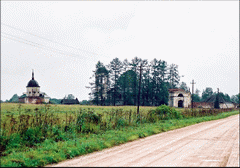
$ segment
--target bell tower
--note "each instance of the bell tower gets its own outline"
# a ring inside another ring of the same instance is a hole
[[[32,79],[29,81],[27,87],[26,85],[27,91],[27,96],[30,97],[39,97],[40,91],[40,87],[38,83],[34,78],[34,72],[32,69]]]

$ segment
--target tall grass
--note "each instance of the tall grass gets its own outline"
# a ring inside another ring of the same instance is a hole
[[[61,144],[67,142],[74,142],[75,147],[78,143],[86,141],[90,143],[89,138],[95,135],[102,135],[110,131],[114,136],[109,138],[114,140],[114,137],[117,132],[125,131],[131,128],[137,128],[141,127],[145,124],[155,124],[174,119],[178,120],[207,116],[215,116],[227,110],[205,109],[196,109],[192,110],[188,109],[183,109],[179,111],[175,109],[164,105],[156,108],[143,108],[138,116],[136,110],[131,107],[113,107],[109,108],[99,107],[92,108],[92,106],[80,107],[82,108],[59,106],[49,106],[51,105],[37,106],[34,105],[30,107],[23,105],[16,105],[12,110],[6,109],[2,117],[1,126],[0,149],[1,157],[9,157],[18,153],[35,150],[46,143],[55,144],[53,143]],[[105,139],[102,145],[91,148],[86,146],[85,152],[89,153],[91,151],[102,149],[109,146],[116,145],[111,142],[105,142]],[[115,139],[114,142],[121,143],[136,139],[136,134],[126,137],[121,140]],[[139,132],[137,137],[143,137],[155,133],[152,129],[153,133],[145,132]],[[78,155],[79,151],[71,155],[68,151],[64,151],[68,154],[67,158]],[[24,166],[23,162],[18,164],[18,160],[13,160],[14,164],[12,165]],[[165,128],[161,128],[161,132],[165,130],[169,127],[165,124]],[[46,163],[56,162],[48,158]],[[45,165],[45,160],[44,163],[37,163],[37,165]],[[156,134],[158,131],[154,130]]]

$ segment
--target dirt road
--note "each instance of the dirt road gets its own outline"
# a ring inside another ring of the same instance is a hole
[[[97,152],[82,156],[53,165],[48,166],[69,166],[74,167],[85,166],[83,167],[92,166],[125,166],[123,167],[132,166],[199,166],[217,166],[215,167],[224,166],[239,166],[239,115],[235,115],[227,118],[218,120],[201,123],[183,128],[151,136],[131,142]]]

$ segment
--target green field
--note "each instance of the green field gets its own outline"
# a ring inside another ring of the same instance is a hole
[[[1,103],[1,142],[0,146],[1,158],[1,166],[43,166],[50,163],[54,163],[80,155],[92,152],[154,134],[186,126],[205,121],[223,118],[232,115],[239,114],[239,112],[231,110],[201,109],[177,109],[166,106],[154,107],[140,107],[140,114],[137,115],[135,106],[93,106],[71,105],[37,105],[25,104]]]

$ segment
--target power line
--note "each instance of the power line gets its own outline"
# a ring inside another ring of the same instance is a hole
[[[13,27],[13,26],[8,25],[1,22],[1,24],[16,30],[26,33],[39,38],[52,42],[60,45],[68,47],[74,49],[81,51],[87,52],[93,54],[98,55],[96,53],[84,50],[70,46],[67,45],[62,43],[56,42],[52,40],[50,40],[46,38],[36,35],[32,33],[30,33],[21,29]]]
[[[56,52],[63,55],[71,56],[75,57],[77,57],[72,55],[68,55],[65,53],[59,52],[49,49],[41,47],[28,43],[21,41],[11,38],[4,36],[2,36],[2,37],[15,41],[25,44],[30,45],[34,47],[40,48],[43,49],[54,52]],[[78,56],[77,58],[79,58]],[[60,51],[61,51],[61,50],[60,49]]]
[[[13,35],[11,35],[7,33],[1,32],[4,34],[9,35],[7,36],[12,36],[12,37],[20,39],[25,41],[39,45],[50,49],[53,50],[51,49],[55,50],[59,50],[58,51],[67,53],[72,55],[79,56],[81,55],[79,55],[68,52],[63,51],[58,49],[52,48],[38,43],[27,40],[23,38],[18,37]]]

